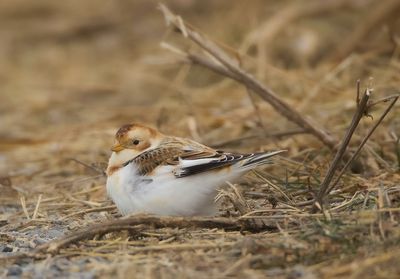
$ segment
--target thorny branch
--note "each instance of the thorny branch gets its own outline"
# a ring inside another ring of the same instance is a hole
[[[181,51],[181,54],[185,54],[188,60],[206,67],[220,74],[224,75],[237,81],[256,93],[263,99],[269,103],[275,110],[290,121],[295,123],[313,135],[330,148],[334,149],[338,141],[326,131],[302,115],[281,99],[279,98],[277,94],[257,80],[254,76],[243,70],[237,61],[230,57],[222,48],[212,41],[207,38],[188,24],[183,21],[180,17],[174,14],[164,5],[159,5],[162,11],[168,25],[174,26],[184,37],[189,39],[199,46],[214,58],[217,62],[207,58],[192,54],[186,53]]]

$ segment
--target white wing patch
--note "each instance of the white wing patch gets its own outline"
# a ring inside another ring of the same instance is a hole
[[[215,156],[214,158],[207,158],[195,159],[187,160],[179,158],[179,167],[183,168],[190,167],[198,165],[202,165],[207,164],[214,160],[216,160]]]

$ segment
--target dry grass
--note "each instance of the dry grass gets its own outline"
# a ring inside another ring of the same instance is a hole
[[[105,193],[105,178],[101,172],[106,166],[114,131],[122,124],[135,121],[151,124],[166,133],[189,137],[226,150],[245,151],[287,149],[288,153],[269,166],[250,174],[241,183],[224,187],[218,198],[222,201],[219,220],[229,220],[243,225],[229,228],[202,226],[192,220],[185,223],[167,222],[161,228],[156,221],[132,224],[124,230],[87,238],[64,247],[56,255],[37,254],[36,259],[0,260],[0,276],[48,277],[191,278],[217,277],[282,278],[399,278],[398,258],[400,254],[400,142],[400,107],[397,103],[362,151],[357,165],[345,174],[329,198],[329,209],[321,213],[310,213],[312,200],[318,191],[334,154],[313,136],[303,133],[257,96],[250,97],[245,88],[202,67],[180,63],[176,55],[158,46],[164,40],[185,50],[199,51],[178,35],[168,31],[155,1],[81,1],[19,0],[0,3],[0,191],[0,251],[2,256],[32,251],[37,247],[71,232],[120,217]],[[383,8],[375,9],[381,1],[339,1],[331,7],[297,8],[297,1],[208,1],[172,0],[167,2],[171,8],[222,45],[239,50],[242,66],[275,91],[282,99],[332,133],[335,138],[342,138],[355,110],[355,81],[360,78],[366,87],[373,76],[373,100],[398,93],[400,88],[399,29],[399,10],[391,1],[391,13],[382,19]],[[364,116],[349,146],[355,148],[376,120]],[[359,44],[347,55],[338,47],[360,29],[363,36]],[[370,114],[376,118],[384,111],[386,104],[373,106]],[[369,27],[368,20],[373,20],[375,27],[355,29],[360,22]],[[278,22],[280,12],[288,22]],[[263,225],[268,223],[268,228],[252,230]],[[267,28],[272,21],[277,27]]]

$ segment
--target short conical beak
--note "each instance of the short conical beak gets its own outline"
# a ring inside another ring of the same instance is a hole
[[[124,148],[121,144],[117,143],[110,149],[114,152],[118,152],[124,149]]]

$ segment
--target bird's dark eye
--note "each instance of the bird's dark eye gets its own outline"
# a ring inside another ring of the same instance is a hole
[[[140,141],[136,139],[131,142],[135,145],[138,145]]]

